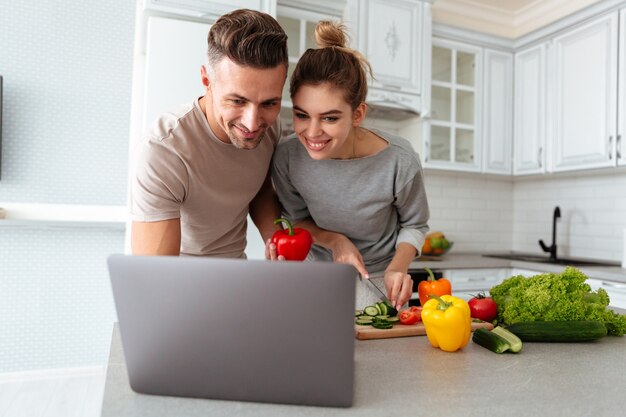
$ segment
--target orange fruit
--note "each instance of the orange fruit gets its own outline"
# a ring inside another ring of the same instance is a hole
[[[430,241],[430,239],[426,239],[426,240],[422,248],[422,255],[429,255],[432,253],[432,249]]]

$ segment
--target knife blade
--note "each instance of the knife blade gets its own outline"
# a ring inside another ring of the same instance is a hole
[[[393,306],[393,305],[387,297],[385,293],[372,281],[372,277],[369,277],[371,278],[364,280],[367,281],[370,286],[374,288],[376,293],[378,294],[381,299],[381,301],[386,302]]]

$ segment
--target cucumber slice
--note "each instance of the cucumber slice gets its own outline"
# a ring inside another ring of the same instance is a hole
[[[383,322],[373,322],[372,325],[374,328],[381,329],[391,329],[393,326],[393,324],[387,322],[381,323]]]
[[[374,306],[377,310],[378,311],[378,315],[380,315],[384,314],[380,306],[380,303],[376,303]]]
[[[394,323],[399,321],[399,318],[396,316],[392,316],[394,317],[389,317],[385,320],[390,323]]]
[[[355,317],[357,317],[363,315],[363,311],[361,310],[355,310]]]
[[[355,323],[358,325],[363,325],[363,326],[367,325],[371,325],[373,324],[372,320],[369,320],[357,319]]]
[[[387,305],[382,302],[378,302],[380,303],[377,303],[377,307],[381,310],[381,315],[388,315],[388,310]]]
[[[366,308],[365,306],[364,312],[366,315],[374,317],[375,316],[380,315],[380,311],[374,306],[367,306]]]
[[[371,321],[370,322],[374,320],[374,317],[365,315],[355,318],[357,319],[355,320],[369,321]]]
[[[387,319],[390,317],[387,315],[377,315],[379,316],[375,316],[375,318],[383,319]]]

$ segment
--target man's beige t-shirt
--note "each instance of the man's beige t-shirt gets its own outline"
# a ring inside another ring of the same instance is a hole
[[[135,148],[133,174],[131,178],[131,216],[133,221],[150,222],[181,218],[181,254],[237,258],[245,255],[248,206],[261,187],[268,173],[271,159],[279,137],[280,130],[278,119],[267,132],[266,136],[254,150],[242,150],[219,140],[212,131],[197,99],[192,103],[184,106],[174,112],[164,114]]]

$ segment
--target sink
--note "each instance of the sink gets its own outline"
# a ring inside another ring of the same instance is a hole
[[[484,254],[483,257],[488,257],[505,259],[548,264],[578,266],[621,266],[620,262],[616,261],[611,261],[597,260],[578,258],[559,258],[553,260],[546,256],[518,253],[501,253],[499,254]]]

